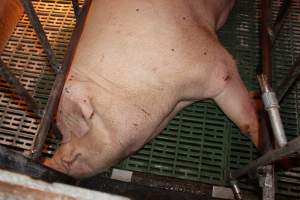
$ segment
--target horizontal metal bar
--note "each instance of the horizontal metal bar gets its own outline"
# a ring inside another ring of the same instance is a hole
[[[60,71],[61,66],[58,61],[57,62],[56,56],[48,40],[41,23],[35,11],[31,0],[21,0],[21,2],[28,17],[31,23],[44,50],[48,59],[50,65],[56,74],[57,73]]]
[[[86,17],[92,0],[86,0],[83,6],[82,11],[80,17],[77,22],[70,40],[64,59],[63,66],[61,72],[57,74],[56,78],[51,91],[46,108],[44,116],[41,121],[37,136],[34,142],[34,146],[32,152],[32,158],[37,160],[40,156],[42,151],[43,146],[52,123],[54,114],[55,114],[60,98],[62,92],[66,77],[73,59],[74,54],[83,29]]]
[[[11,85],[12,85],[18,95],[26,102],[29,107],[38,117],[42,117],[43,115],[43,110],[41,110],[39,106],[36,102],[31,96],[28,92],[14,75],[15,74],[12,74],[6,65],[2,60],[0,57],[0,74],[4,79],[6,81]]]
[[[287,143],[287,145],[281,148],[277,149],[271,150],[256,160],[251,162],[251,163],[246,166],[245,167],[235,171],[232,174],[232,179],[236,179],[242,176],[255,169],[259,166],[262,166],[270,163],[280,159],[289,155],[296,152],[300,151],[300,136],[298,136],[298,137]]]

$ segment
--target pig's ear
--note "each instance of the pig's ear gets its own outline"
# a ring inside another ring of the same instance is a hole
[[[88,97],[80,97],[72,95],[72,93],[63,93],[60,103],[57,115],[57,126],[61,131],[63,135],[63,143],[69,142],[72,137],[81,137],[88,133],[91,125],[90,121],[93,115],[94,111],[93,107]]]

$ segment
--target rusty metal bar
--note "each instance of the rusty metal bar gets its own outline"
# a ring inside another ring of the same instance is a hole
[[[282,80],[277,89],[276,92],[278,99],[279,102],[282,101],[282,100],[289,89],[295,82],[299,76],[300,74],[300,55],[295,62],[294,66],[290,69],[288,73],[283,80]]]
[[[272,25],[271,4],[270,0],[261,0],[261,16],[260,20],[261,24],[260,37],[260,46],[262,50],[262,60],[261,67],[259,70],[258,74],[261,74],[267,77],[267,81],[270,86],[272,86],[272,70],[271,53],[272,45],[270,35],[272,32]],[[259,159],[264,158],[265,155],[272,151],[272,144],[270,140],[270,130],[267,122],[269,121],[266,111],[261,111],[260,115],[262,118],[260,125],[262,137],[260,139],[260,143],[262,142],[265,144],[259,144],[265,154]],[[269,163],[258,163],[258,165],[252,168],[253,163],[258,161],[253,161],[248,165],[232,173],[230,180],[231,182],[237,180],[241,176],[252,172],[257,169],[258,166],[267,164]],[[267,188],[263,184],[263,191],[267,193],[265,196],[274,196],[273,191],[274,193],[274,185],[270,185],[271,189]],[[267,166],[272,169],[275,167],[272,165]],[[235,196],[235,199],[238,200],[240,196]],[[236,190],[232,187],[233,192]]]
[[[245,167],[238,170],[232,173],[232,178],[236,179],[242,176],[247,174],[248,172],[253,170],[260,166],[268,164],[278,160],[289,155],[300,151],[300,136],[298,136],[298,137],[294,139],[287,143],[287,145],[281,148],[272,150],[266,153],[259,158],[257,160],[253,161]]]
[[[272,20],[271,13],[271,4],[270,0],[262,0],[261,3],[261,25],[260,44],[262,51],[262,73],[267,77],[269,85],[272,87],[272,72],[271,55],[271,51],[272,47],[271,42],[269,35],[269,30],[271,30],[271,24]]]
[[[271,51],[272,47],[270,37],[268,33],[268,29],[269,31],[271,27],[272,18],[271,11],[271,4],[270,0],[261,0],[261,21],[260,40],[260,44],[262,51],[262,56],[261,73],[266,76],[267,82],[272,88],[272,68],[271,55]],[[268,125],[269,119],[267,114],[266,111],[262,111],[261,116],[265,118],[262,120],[261,127],[263,137],[263,141],[264,153],[272,149],[272,142],[270,141],[266,141],[271,139],[270,134],[270,128]]]
[[[34,142],[34,146],[32,152],[32,158],[37,159],[40,157],[44,143],[50,128],[53,117],[56,111],[66,78],[68,72],[73,59],[74,54],[83,29],[84,25],[90,5],[92,0],[86,0],[84,4],[82,9],[81,14],[77,22],[70,40],[64,59],[61,71],[57,75],[49,97],[44,116],[41,121],[37,136]]]
[[[275,41],[277,36],[281,29],[283,25],[284,19],[288,14],[288,12],[291,6],[291,0],[284,0],[282,4],[278,13],[277,17],[273,26],[273,29],[271,35],[272,44]]]
[[[41,110],[39,106],[33,98],[28,92],[14,75],[15,74],[12,74],[6,65],[2,60],[0,57],[0,74],[4,79],[6,81],[11,85],[12,85],[18,95],[26,102],[29,107],[38,117],[42,117],[43,115],[43,110]]]
[[[78,19],[80,15],[81,10],[79,4],[78,0],[72,0],[72,3],[74,12],[76,19]]]
[[[26,13],[31,23],[44,50],[48,59],[50,65],[56,74],[57,73],[60,71],[61,66],[57,60],[56,57],[55,53],[54,53],[48,40],[46,34],[38,17],[35,11],[31,0],[21,0],[21,2]]]

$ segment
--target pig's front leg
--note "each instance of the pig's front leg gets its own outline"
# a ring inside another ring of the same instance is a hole
[[[240,129],[243,133],[249,136],[257,148],[259,148],[260,142],[260,136],[259,123],[258,116],[254,99],[251,96],[241,79],[237,70],[236,64],[231,58],[231,56],[229,56],[226,63],[226,67],[228,71],[226,76],[224,76],[224,87],[219,93],[212,97],[217,104],[222,110]]]

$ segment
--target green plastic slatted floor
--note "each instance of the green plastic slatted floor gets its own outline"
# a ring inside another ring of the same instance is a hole
[[[249,139],[242,135],[235,125],[230,122],[213,102],[206,101],[193,104],[179,113],[170,123],[163,133],[148,144],[140,151],[118,165],[120,168],[137,171],[175,177],[207,183],[222,185],[226,184],[226,178],[230,170],[240,168],[257,157],[257,153]],[[250,90],[258,90],[256,78],[256,68],[259,63],[260,51],[259,47],[258,0],[238,0],[232,13],[226,25],[219,33],[220,39],[237,61],[241,76]],[[46,58],[25,15],[21,21],[8,44],[2,57],[9,64],[13,72],[22,79],[22,83],[29,89],[41,105],[45,105],[53,79],[53,75],[48,67]],[[9,90],[7,84],[0,80],[0,143],[27,152],[31,149],[39,125],[37,120],[26,108],[25,104]],[[75,23],[70,1],[64,0],[51,0],[43,1],[35,0],[34,4],[40,17],[56,53],[61,60]],[[300,1],[294,0],[291,13],[285,23],[275,46],[279,47],[274,52],[274,85],[276,86],[292,65],[300,51]],[[287,134],[289,138],[295,137],[299,131],[299,109],[300,81],[291,90],[281,106],[281,112]],[[278,194],[300,199],[300,170],[295,169],[289,172],[280,173],[278,177]],[[44,153],[45,156],[53,154],[58,142],[55,138],[49,136],[46,142]],[[274,15],[278,10],[281,0],[273,1]]]

